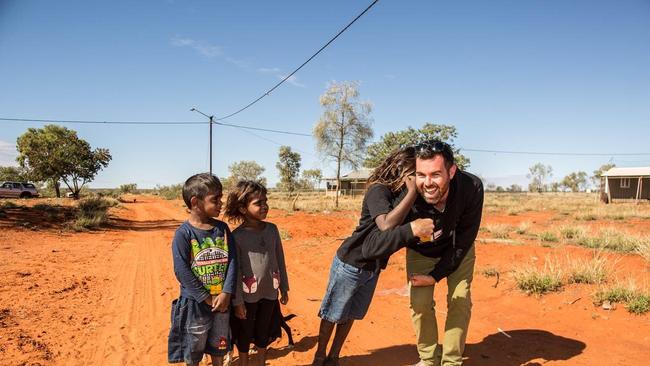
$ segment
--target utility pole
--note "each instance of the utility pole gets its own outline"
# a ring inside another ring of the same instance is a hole
[[[209,173],[212,174],[212,128],[214,115],[207,115],[196,108],[191,108],[190,111],[193,111],[199,113],[208,118],[209,118]]]

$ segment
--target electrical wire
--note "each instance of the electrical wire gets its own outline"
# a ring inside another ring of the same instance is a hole
[[[379,0],[374,0],[369,6],[358,15],[325,44],[316,52],[304,62],[297,68],[272,87],[257,98],[248,104],[236,111],[222,117],[216,118],[217,122],[234,116],[242,112],[255,104],[268,95],[290,78],[295,74],[320,53],[327,47],[360,18],[374,6]]]

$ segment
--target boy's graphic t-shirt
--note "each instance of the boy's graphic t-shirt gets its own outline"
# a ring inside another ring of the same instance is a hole
[[[194,274],[202,283],[204,287],[212,295],[219,295],[222,291],[228,265],[228,236],[216,237],[206,236],[201,239],[191,238],[191,244],[193,260],[191,264],[191,269]]]
[[[213,220],[213,229],[205,230],[194,227],[186,221],[177,229],[172,244],[172,248],[175,274],[181,286],[181,296],[192,298],[197,301],[202,302],[211,295],[215,296],[223,292],[235,295],[235,283],[237,276],[236,252],[231,234],[226,224],[218,220]]]

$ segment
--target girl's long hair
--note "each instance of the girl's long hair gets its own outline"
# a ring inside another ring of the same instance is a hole
[[[381,184],[389,187],[391,191],[396,192],[401,188],[404,183],[403,181],[406,176],[414,174],[415,170],[415,149],[411,145],[403,148],[393,151],[379,166],[375,168],[368,180],[368,186],[375,184]]]
[[[224,214],[228,221],[234,224],[238,224],[244,221],[245,214],[241,212],[241,208],[246,209],[250,200],[257,196],[267,194],[267,189],[261,183],[250,180],[242,180],[237,182],[235,188],[228,193],[227,201]]]

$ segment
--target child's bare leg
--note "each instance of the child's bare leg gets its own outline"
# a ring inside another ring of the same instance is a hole
[[[216,356],[210,355],[212,366],[223,366],[223,356]]]
[[[263,366],[266,365],[266,360],[267,348],[258,348],[258,364],[259,366]]]
[[[248,352],[244,352],[238,351],[239,359],[239,366],[248,366],[249,362],[249,356]]]
[[[349,333],[354,322],[354,320],[350,320],[344,323],[337,324],[334,339],[332,343],[328,357],[333,360],[335,365],[338,365],[337,361],[339,357],[342,347]]]
[[[324,362],[326,355],[326,350],[332,333],[335,325],[336,324],[324,319],[321,319],[318,338],[317,349],[315,353],[313,362],[311,366],[322,366]]]

